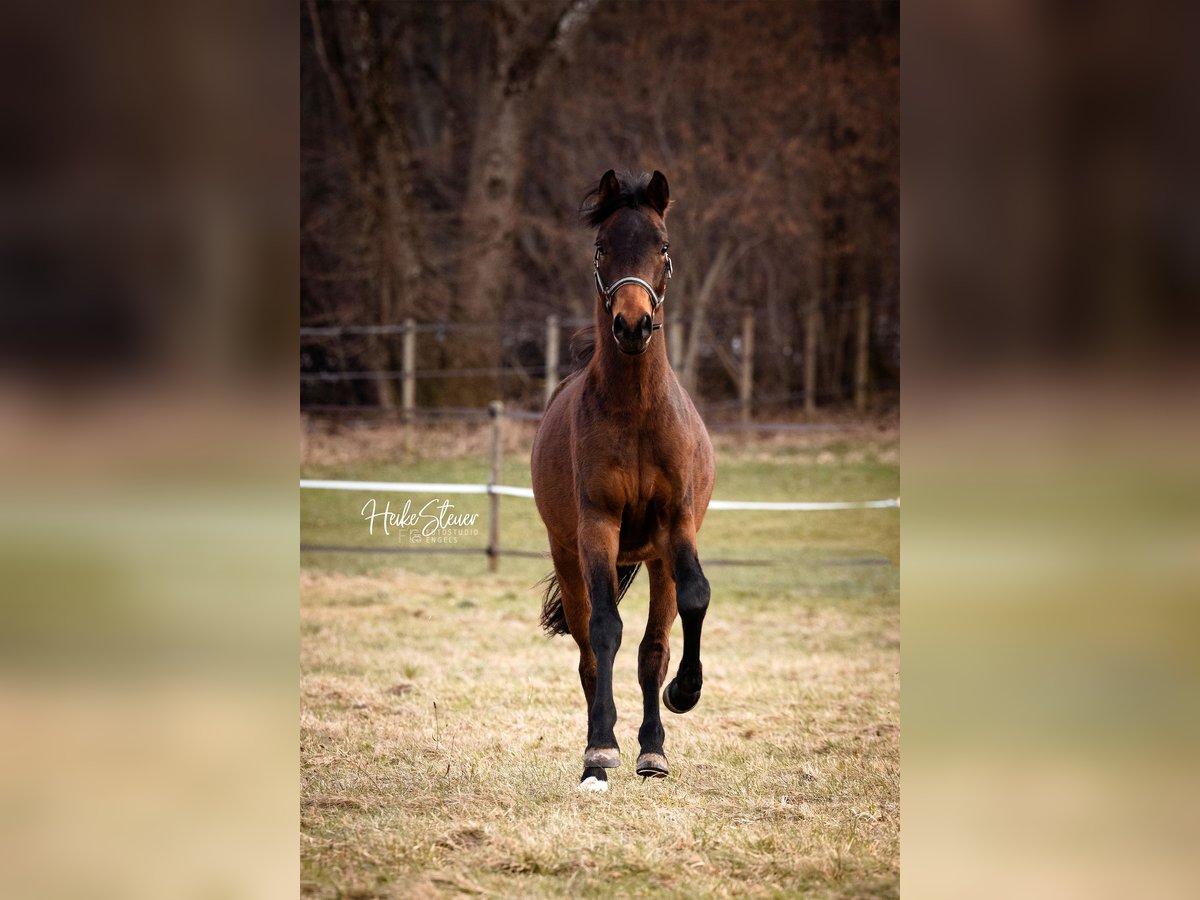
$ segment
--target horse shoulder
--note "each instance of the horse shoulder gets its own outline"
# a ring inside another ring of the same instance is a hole
[[[715,484],[715,456],[710,437],[706,427],[691,397],[675,378],[677,406],[682,412],[686,430],[692,439],[692,453],[690,463],[690,483],[687,490],[692,501],[697,523],[701,520],[711,498]]]
[[[554,406],[555,402],[560,395],[569,389],[574,390],[578,382],[582,370],[576,370],[568,375],[559,382],[552,392],[547,405],[547,411]]]

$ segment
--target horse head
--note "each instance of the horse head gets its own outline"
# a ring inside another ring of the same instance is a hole
[[[597,229],[595,246],[594,271],[597,288],[597,303],[611,322],[611,331],[618,347],[624,354],[639,355],[647,349],[654,331],[662,327],[654,318],[665,298],[666,283],[672,273],[665,219],[669,203],[669,187],[666,177],[657,170],[650,176],[619,175],[610,169],[585,199],[583,214],[586,222]]]

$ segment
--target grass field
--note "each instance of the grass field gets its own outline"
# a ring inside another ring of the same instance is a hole
[[[898,512],[887,510],[810,513],[711,512],[700,535],[701,560],[754,558],[773,563],[762,567],[708,565],[713,599],[705,625],[703,699],[687,716],[663,713],[671,777],[643,782],[632,773],[640,714],[635,649],[645,623],[646,576],[641,574],[621,606],[626,638],[616,663],[615,688],[622,759],[605,794],[576,793],[587,722],[570,638],[546,639],[536,626],[540,595],[532,586],[550,567],[544,559],[503,559],[500,574],[488,575],[485,557],[303,553],[301,580],[302,886],[313,897],[532,896],[740,896],[887,897],[898,893],[899,699]],[[718,442],[718,499],[875,499],[899,494],[896,432],[862,430],[800,439]],[[400,437],[320,436],[305,446],[305,477],[485,482],[486,439],[429,431],[405,445]],[[407,534],[369,534],[360,513],[370,494],[306,491],[302,493],[302,543],[383,547],[409,544]],[[545,537],[531,501],[503,499],[502,545],[514,549],[545,550]],[[528,485],[528,430],[512,429],[504,462],[504,483]],[[454,512],[486,512],[486,497],[461,496]],[[477,535],[462,535],[460,547],[486,544],[486,516],[480,516]],[[678,660],[681,632],[676,624],[672,650]]]

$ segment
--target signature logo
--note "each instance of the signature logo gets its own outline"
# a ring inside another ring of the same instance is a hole
[[[401,538],[406,535],[411,543],[457,543],[459,537],[478,535],[480,531],[476,527],[480,513],[455,513],[453,504],[449,501],[436,498],[427,502],[418,510],[414,510],[411,500],[406,499],[403,508],[397,512],[392,509],[389,499],[381,510],[373,497],[365,503],[360,513],[368,523],[369,533],[373,535],[375,527],[380,527],[384,535],[398,534]]]

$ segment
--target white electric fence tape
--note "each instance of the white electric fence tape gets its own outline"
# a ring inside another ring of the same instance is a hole
[[[491,494],[532,499],[534,495],[531,488],[501,485],[441,483],[351,481],[301,479],[300,488],[351,491],[395,492],[407,491],[426,493]],[[896,508],[900,505],[899,497],[879,500],[861,501],[762,502],[749,501],[711,500],[708,510],[762,510],[785,511],[813,511]]]

